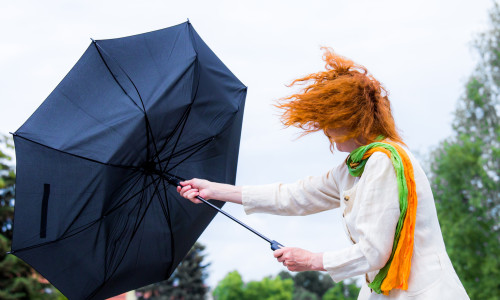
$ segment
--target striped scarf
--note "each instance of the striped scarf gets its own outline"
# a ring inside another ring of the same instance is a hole
[[[398,289],[407,290],[410,271],[414,240],[414,232],[416,219],[417,201],[416,188],[413,169],[410,159],[404,150],[397,143],[386,141],[372,143],[352,151],[346,161],[349,171],[352,176],[358,177],[362,175],[364,168],[369,157],[375,152],[379,151],[385,153],[391,160],[395,170],[397,179],[400,209],[400,216],[397,225],[391,255],[385,266],[381,269],[369,286],[374,291],[380,294],[388,295],[389,291],[396,288]]]

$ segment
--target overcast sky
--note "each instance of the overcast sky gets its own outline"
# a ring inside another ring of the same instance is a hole
[[[471,44],[474,34],[487,27],[487,10],[493,3],[489,0],[431,0],[409,1],[401,0],[255,1],[96,1],[0,1],[0,133],[15,132],[42,102],[71,68],[90,43],[90,38],[101,39],[131,35],[175,25],[189,19],[202,38],[244,84],[249,86],[244,118],[237,181],[240,185],[269,183],[278,181],[289,182],[310,175],[323,173],[342,161],[345,156],[339,153],[330,154],[327,139],[319,133],[296,140],[299,130],[283,129],[272,106],[274,100],[292,93],[285,85],[300,76],[321,70],[324,66],[319,46],[327,46],[363,65],[389,90],[396,122],[411,150],[423,156],[451,133],[452,112],[476,60]],[[211,262],[209,283],[212,287],[230,271],[238,270],[245,281],[260,279],[264,276],[276,274],[284,268],[273,259],[269,245],[223,216],[217,216],[199,240],[207,246],[207,260]],[[264,234],[288,246],[298,246],[314,251],[336,250],[348,246],[338,212],[331,211],[308,217],[281,217],[265,215],[246,216],[238,206],[227,204],[226,209]]]

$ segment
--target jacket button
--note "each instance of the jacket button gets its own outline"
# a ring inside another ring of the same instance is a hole
[[[347,201],[349,201],[350,197],[348,196],[344,196],[344,200]]]

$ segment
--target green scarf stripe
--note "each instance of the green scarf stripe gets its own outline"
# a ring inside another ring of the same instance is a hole
[[[397,179],[400,209],[400,216],[398,220],[391,255],[385,266],[379,271],[372,283],[368,284],[370,288],[380,295],[381,291],[381,285],[386,276],[391,265],[400,236],[407,210],[408,204],[408,189],[406,179],[404,173],[404,168],[402,160],[396,149],[391,145],[381,142],[375,142],[368,145],[360,147],[350,153],[346,161],[347,166],[350,174],[355,177],[360,177],[369,158],[362,160],[365,153],[369,150],[376,147],[382,147],[390,151],[392,163],[395,169]],[[354,167],[350,166],[351,163],[360,163]]]

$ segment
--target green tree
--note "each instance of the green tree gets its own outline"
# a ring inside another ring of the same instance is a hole
[[[249,300],[259,299],[268,300],[291,300],[293,293],[293,279],[283,279],[279,276],[274,277],[276,278],[266,277],[260,281],[252,281],[246,284],[242,281],[241,276],[237,271],[233,271],[220,281],[212,294],[216,300],[230,300],[234,299]]]
[[[466,83],[464,94],[459,101],[455,114],[453,126],[454,134],[438,146],[431,155],[431,182],[434,193],[439,218],[448,253],[459,276],[471,299],[500,299],[500,286],[497,281],[500,276],[500,217],[500,130],[498,114],[500,90],[500,9],[496,2],[490,13],[491,28],[478,36],[474,46],[479,54],[479,61],[475,70]]]
[[[266,277],[260,281],[252,281],[247,284],[244,290],[244,299],[249,300],[257,299],[270,300],[291,300],[292,298],[294,286],[293,285],[293,281],[289,279],[282,280],[278,275],[274,278]]]
[[[219,300],[243,299],[244,291],[244,284],[240,274],[236,271],[234,271],[229,273],[226,277],[219,282],[213,293],[214,298]]]
[[[290,272],[286,271],[280,271],[278,274],[279,277],[284,280],[285,279],[292,279],[292,281],[294,277],[293,276]]]
[[[316,294],[311,292],[301,287],[295,287],[294,290],[293,296],[293,300],[317,300],[322,299],[316,295],[318,294]]]
[[[0,134],[0,214],[1,234],[9,240],[12,240],[12,230],[14,206],[14,199],[15,189],[14,191],[15,183],[15,176],[14,169],[12,165],[12,158],[5,152],[14,148],[12,140]],[[3,147],[4,151],[1,151]]]
[[[298,272],[294,277],[294,282],[297,294],[301,290],[305,290],[316,295],[317,299],[321,299],[327,290],[333,287],[334,283],[330,276],[327,274],[315,271]],[[306,299],[304,298],[294,298],[295,299]]]
[[[345,282],[340,282],[336,284],[335,285],[335,286],[331,288],[323,295],[322,300],[353,300],[357,299],[360,289],[355,283],[345,284],[343,283]]]
[[[7,151],[12,150],[13,146],[12,140],[4,136],[0,136],[0,299],[10,300],[19,299],[56,299],[62,295],[49,284],[40,283],[40,277],[30,266],[11,254],[6,254],[11,248],[12,231],[15,195],[15,175],[14,168],[12,164],[12,158],[8,155]]]
[[[137,290],[137,291],[144,296],[139,296],[139,299],[164,300],[197,300],[204,299],[207,289],[207,288],[204,282],[208,274],[206,268],[210,265],[202,263],[205,257],[203,253],[205,246],[196,242],[186,256],[168,280],[150,285]]]
[[[309,300],[324,299],[326,294],[327,299],[347,299],[356,299],[359,293],[360,289],[354,281],[350,283],[346,284],[342,282],[337,284],[333,282],[333,281],[329,275],[324,273],[314,271],[300,272],[293,276],[290,272],[282,271],[277,275],[284,279],[293,279],[294,283],[294,289],[293,300]]]

